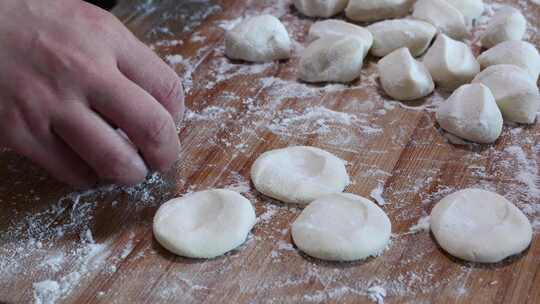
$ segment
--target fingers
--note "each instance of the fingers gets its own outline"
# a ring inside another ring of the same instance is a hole
[[[54,118],[52,123],[55,133],[62,138],[65,143],[74,151],[97,173],[100,178],[111,182],[130,185],[135,184],[143,180],[148,172],[146,166],[134,147],[130,144],[101,118],[82,104],[74,103],[67,106],[62,113]]]
[[[172,69],[151,50],[128,31],[127,40],[123,45],[118,46],[117,55],[118,68],[123,74],[150,94],[166,108],[176,122],[180,121],[183,115],[184,109],[184,95],[181,81],[175,71]]]
[[[89,98],[91,107],[102,116],[124,131],[129,138],[140,151],[149,166],[153,169],[160,171],[167,171],[177,159],[180,152],[180,144],[173,119],[163,106],[159,103],[149,94],[123,75],[117,71],[115,75],[108,75],[107,80],[98,85]]]

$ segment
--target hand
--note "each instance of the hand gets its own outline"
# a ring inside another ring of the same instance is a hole
[[[175,72],[142,43],[111,14],[92,5],[78,0],[1,0],[0,8],[0,146],[8,147],[31,159],[62,181],[77,186],[88,186],[100,180],[123,184],[134,184],[144,179],[149,169],[163,171],[167,169],[177,160],[180,148],[174,121],[181,119],[184,107],[182,86]],[[121,129],[129,137],[129,141],[116,129]]]

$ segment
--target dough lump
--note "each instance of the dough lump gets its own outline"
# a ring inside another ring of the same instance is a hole
[[[478,189],[466,189],[451,194],[444,198],[433,208],[430,218],[430,227],[437,241],[442,248],[453,256],[469,261],[484,263],[496,263],[510,256],[520,253],[528,247],[532,238],[532,229],[529,221],[524,214],[504,197],[492,192]]]
[[[484,5],[482,0],[445,0],[457,9],[465,18],[467,23],[472,23],[472,21],[478,18],[483,14],[484,10]]]
[[[249,201],[237,192],[221,189],[212,189],[190,194],[183,197],[170,200],[160,207],[154,217],[153,228],[154,236],[159,243],[168,250],[178,255],[193,258],[214,258],[238,247],[245,241],[256,220],[254,209]]]
[[[252,17],[241,22],[225,34],[225,50],[226,56],[230,58],[252,62],[264,62],[289,58],[291,50],[291,42],[287,31],[281,22],[275,17],[271,15],[259,15],[261,16]]]
[[[374,42],[370,53],[375,56],[382,57],[402,47],[407,47],[412,55],[415,57],[424,53],[429,46],[436,33],[436,28],[424,21],[407,19],[396,19],[377,22],[367,27],[374,37]]]
[[[356,195],[345,193],[322,196],[306,207],[292,225],[292,236],[295,244],[300,250],[313,257],[325,260],[338,261],[352,261],[362,259],[379,254],[385,249],[388,244],[391,233],[391,222],[382,209],[368,199]]]
[[[310,17],[323,17],[327,18],[335,15],[343,11],[347,4],[348,0],[295,0],[293,1],[295,8],[303,14]]]
[[[430,23],[436,27],[442,32],[455,39],[461,40],[465,38],[470,34],[467,28],[465,16],[455,7],[445,0],[418,0],[414,6],[413,17],[420,20],[423,20]]]
[[[266,152],[259,156],[251,168],[251,178],[257,190],[268,196],[287,203],[307,204],[326,194],[342,192],[349,182],[349,178],[343,160],[326,151],[314,147],[296,146]]]
[[[518,9],[512,7],[506,6],[495,14],[490,20],[486,28],[481,37],[481,43],[484,48],[490,48],[504,41],[521,40],[525,34],[527,26],[527,22],[525,18]]]
[[[407,16],[411,10],[415,0],[350,0],[345,10],[345,14],[349,19],[360,22],[370,22]]]
[[[529,73],[533,81],[536,82],[540,72],[540,54],[534,45],[524,41],[506,41],[496,45],[496,46],[482,53],[477,59],[483,69],[487,68],[488,66],[500,64],[510,64],[515,65],[524,69]]]
[[[313,41],[323,37],[333,36],[334,37],[352,36],[360,39],[363,43],[364,47],[363,48],[364,57],[372,46],[373,44],[373,37],[370,31],[363,27],[350,23],[339,20],[333,19],[328,20],[320,21],[314,23],[309,29],[308,40]]]

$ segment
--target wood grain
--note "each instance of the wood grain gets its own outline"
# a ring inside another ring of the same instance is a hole
[[[434,123],[433,107],[446,96],[437,93],[413,106],[392,101],[380,91],[375,73],[375,58],[368,58],[360,79],[349,86],[306,85],[296,81],[296,65],[311,19],[302,17],[285,1],[120,1],[113,12],[142,40],[161,56],[182,55],[183,63],[173,65],[186,85],[188,113],[179,133],[183,146],[181,160],[173,171],[135,188],[110,188],[91,194],[69,195],[73,191],[52,180],[26,160],[8,151],[0,152],[0,203],[4,205],[0,217],[0,269],[4,274],[0,281],[0,302],[26,303],[34,300],[36,289],[33,283],[50,280],[61,283],[80,274],[59,297],[60,303],[369,303],[369,287],[380,286],[387,291],[384,303],[540,303],[540,239],[536,233],[529,250],[500,264],[486,266],[460,261],[443,252],[428,232],[409,233],[409,228],[430,212],[434,203],[452,191],[473,186],[491,189],[503,194],[527,212],[532,222],[540,218],[540,195],[534,191],[539,184],[539,126],[506,126],[497,144],[456,146],[449,143]],[[260,219],[248,241],[240,248],[222,257],[208,261],[179,258],[166,252],[153,239],[151,228],[152,216],[161,203],[172,197],[213,187],[246,186],[251,164],[264,151],[290,145],[314,145],[334,153],[348,162],[347,168],[353,182],[345,191],[369,197],[372,190],[381,185],[386,203],[383,207],[394,225],[392,243],[382,256],[355,263],[328,263],[307,257],[293,247],[288,228],[301,209],[281,204],[259,194],[252,187],[244,193],[255,205]],[[263,12],[278,14],[298,43],[294,56],[289,60],[260,66],[230,61],[223,57],[223,26],[238,18]],[[515,0],[509,2],[526,9],[532,29],[540,26],[540,6]],[[52,254],[65,252],[66,257],[55,272],[41,266]],[[83,259],[88,244],[101,248],[99,256]],[[529,39],[538,45],[540,39],[534,30]],[[84,238],[84,231],[91,230],[94,241]],[[50,233],[56,228],[66,233],[60,236]],[[532,179],[528,184],[521,173]]]

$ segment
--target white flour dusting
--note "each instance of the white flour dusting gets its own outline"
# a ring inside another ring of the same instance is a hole
[[[373,198],[378,205],[382,206],[386,204],[386,202],[383,196],[382,195],[384,191],[384,185],[381,183],[379,183],[376,188],[373,189],[370,194],[370,197]]]

